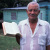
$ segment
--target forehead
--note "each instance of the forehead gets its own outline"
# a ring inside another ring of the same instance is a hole
[[[36,4],[29,4],[28,10],[29,9],[38,9],[38,5]]]

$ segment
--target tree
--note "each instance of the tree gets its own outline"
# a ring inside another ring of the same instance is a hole
[[[0,0],[0,9],[3,8],[8,8],[13,7],[13,5],[15,1],[16,0]]]

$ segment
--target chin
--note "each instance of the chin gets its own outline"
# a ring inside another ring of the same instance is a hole
[[[37,18],[31,18],[31,20],[37,20]]]
[[[38,19],[36,17],[32,17],[29,19]]]

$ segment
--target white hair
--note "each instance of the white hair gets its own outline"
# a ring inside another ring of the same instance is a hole
[[[39,4],[36,2],[32,2],[34,1],[30,2],[27,6],[27,11],[30,4],[37,4],[38,6],[38,10],[40,10]]]

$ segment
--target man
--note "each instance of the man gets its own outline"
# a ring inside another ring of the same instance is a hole
[[[49,28],[49,23],[45,21],[39,19],[38,16],[40,12],[39,4],[35,2],[31,2],[27,5],[27,9],[26,11],[28,15],[28,19],[21,21],[18,26],[19,26],[20,32],[21,32],[21,37],[19,37],[18,35],[16,35],[16,39],[18,43],[20,43],[20,50],[50,50],[50,31],[49,30],[50,30],[50,28]],[[20,40],[19,40],[20,39]],[[20,41],[20,42],[19,42]]]

